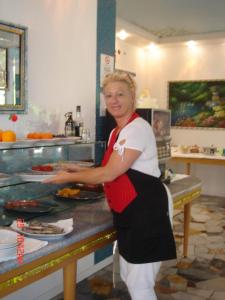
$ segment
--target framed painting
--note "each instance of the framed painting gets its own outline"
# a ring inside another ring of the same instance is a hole
[[[225,129],[225,80],[198,80],[194,81],[176,81],[168,82],[168,100],[169,108],[171,111],[171,125],[176,127],[185,128],[212,128]]]

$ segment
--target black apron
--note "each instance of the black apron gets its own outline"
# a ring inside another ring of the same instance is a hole
[[[160,179],[135,170],[130,169],[126,172],[138,195],[121,213],[113,212],[114,225],[117,231],[117,237],[119,253],[124,259],[130,263],[138,264],[162,261],[176,258],[176,248],[170,221],[168,206],[168,199],[166,190]]]

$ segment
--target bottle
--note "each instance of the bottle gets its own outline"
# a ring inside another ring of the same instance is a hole
[[[65,115],[65,116],[67,119],[65,123],[65,136],[67,137],[76,135],[75,134],[75,123],[73,119],[72,112],[67,112]]]
[[[84,124],[81,112],[81,106],[76,106],[76,110],[75,125],[75,136],[77,136],[81,137],[82,133],[82,131]]]

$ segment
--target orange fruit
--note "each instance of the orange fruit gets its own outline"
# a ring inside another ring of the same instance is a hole
[[[0,143],[2,140],[2,132],[3,132],[0,128]]]
[[[14,131],[8,130],[7,131],[3,131],[2,134],[2,141],[5,142],[12,142],[16,141],[16,135]]]
[[[53,137],[52,133],[50,132],[43,132],[41,133],[42,139],[52,139]]]
[[[28,138],[26,139],[33,139],[33,133],[28,133],[26,137]]]
[[[33,138],[36,139],[41,139],[41,133],[39,132],[34,132],[33,134]]]

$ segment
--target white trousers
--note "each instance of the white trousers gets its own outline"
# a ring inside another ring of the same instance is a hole
[[[120,268],[120,275],[122,279],[126,284],[132,300],[157,300],[157,298],[154,289],[156,277],[159,271],[162,262],[158,262],[139,264],[133,264],[128,262],[121,256],[119,256]],[[169,215],[172,226],[173,210],[173,206],[172,197],[168,188],[165,186],[167,192],[168,198]]]
[[[126,284],[132,300],[157,300],[154,290],[155,282],[156,277],[161,265],[161,262],[148,263],[142,264],[135,264],[129,263],[120,255],[120,275],[122,279]]]

